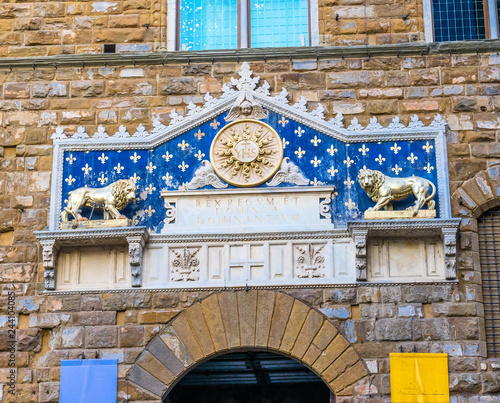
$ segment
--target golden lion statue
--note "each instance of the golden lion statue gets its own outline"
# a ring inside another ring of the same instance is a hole
[[[395,200],[401,200],[406,198],[413,194],[417,200],[414,207],[410,207],[406,210],[412,210],[415,217],[418,212],[427,203],[428,210],[434,210],[436,201],[432,200],[436,193],[436,188],[434,184],[425,178],[414,176],[403,178],[396,178],[387,176],[381,172],[376,170],[364,169],[358,175],[358,180],[361,187],[376,204],[375,206],[368,209],[368,211],[378,211],[382,208],[389,210],[393,210],[392,203]],[[432,194],[429,195],[429,188],[432,188]]]
[[[105,220],[114,219],[127,218],[120,214],[118,210],[123,210],[129,203],[136,199],[136,187],[132,181],[122,179],[102,188],[93,188],[81,187],[69,192],[68,203],[61,215],[63,223],[69,221],[70,213],[78,221],[88,221],[88,218],[82,217],[79,211],[84,206],[88,207],[99,206],[103,208],[103,215]]]

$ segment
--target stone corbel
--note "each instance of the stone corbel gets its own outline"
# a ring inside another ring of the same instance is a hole
[[[367,259],[366,255],[367,245],[367,240],[368,230],[353,230],[352,235],[353,239],[356,250],[355,251],[355,255],[356,277],[357,281],[367,281]]]
[[[48,290],[55,290],[56,286],[57,266],[57,258],[59,250],[59,245],[55,239],[43,240],[45,241],[40,242],[42,247],[42,255],[44,271],[45,289]]]
[[[444,247],[445,269],[445,278],[449,280],[453,280],[457,278],[456,269],[456,262],[457,240],[457,230],[454,228],[442,228],[442,234]]]
[[[147,231],[143,235],[139,236],[128,236],[127,240],[129,248],[129,260],[131,276],[131,283],[132,287],[142,287],[142,271],[143,253],[143,249],[146,243],[146,237]]]

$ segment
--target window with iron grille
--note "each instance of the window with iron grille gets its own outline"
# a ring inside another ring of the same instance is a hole
[[[475,40],[486,38],[486,32],[484,0],[433,0],[434,31],[435,35],[435,41],[439,42],[444,41]]]
[[[486,337],[488,353],[488,357],[500,357],[500,210],[491,210],[482,215],[478,221],[478,225],[480,256],[482,279],[484,311],[485,317]]]

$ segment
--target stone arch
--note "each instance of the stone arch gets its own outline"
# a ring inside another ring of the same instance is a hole
[[[500,165],[495,165],[487,169],[479,172],[472,178],[466,181],[454,191],[451,198],[452,212],[452,216],[467,217],[477,219],[485,212],[493,208],[500,206]]]
[[[282,292],[261,290],[217,292],[194,304],[180,313],[169,322],[163,330],[150,341],[127,374],[127,379],[153,395],[158,401],[169,392],[182,377],[194,367],[218,355],[243,349],[264,350],[278,353],[295,359],[310,369],[323,380],[336,396],[348,396],[352,394],[354,384],[368,375],[368,370],[356,351],[339,331],[324,315],[297,299]]]

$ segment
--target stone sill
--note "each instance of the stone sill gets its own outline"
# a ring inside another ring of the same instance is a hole
[[[234,49],[226,50],[152,52],[144,53],[84,54],[60,55],[43,57],[5,58],[0,58],[0,69],[29,68],[90,67],[94,66],[147,65],[232,62],[284,60],[308,60],[402,56],[446,55],[463,54],[489,53],[500,52],[500,39],[490,40],[466,41],[431,43],[411,43],[380,45],[356,46],[341,46],[335,47],[329,46],[307,47]]]
[[[448,231],[457,233],[461,220],[460,218],[453,218],[451,219],[424,219],[420,220],[416,219],[398,220],[377,220],[348,222],[348,229],[351,234],[357,231],[366,231],[368,237],[382,237],[386,238],[395,237],[399,238],[404,237],[421,237],[438,236],[442,237],[444,232]]]
[[[39,242],[50,241],[55,241],[57,247],[92,245],[103,245],[124,244],[128,243],[127,238],[134,237],[141,237],[146,243],[148,238],[149,233],[146,227],[125,227],[121,228],[89,229],[62,230],[50,231],[33,231],[36,237]]]

